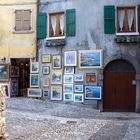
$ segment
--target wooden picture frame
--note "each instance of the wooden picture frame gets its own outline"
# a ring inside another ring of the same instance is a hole
[[[39,74],[30,74],[30,87],[39,87]]]
[[[42,97],[42,89],[38,88],[28,88],[28,97]]]
[[[62,84],[62,69],[60,70],[52,70],[51,75],[51,84]]]
[[[19,67],[17,66],[10,66],[10,77],[19,77]]]
[[[9,80],[9,65],[7,64],[0,64],[0,82],[7,81]]]
[[[77,51],[67,51],[65,52],[64,53],[64,66],[77,66]]]
[[[61,69],[61,55],[53,55],[52,58],[52,68],[55,69]]]
[[[43,79],[42,83],[42,87],[48,87],[50,84],[50,79],[48,77],[44,76]]]
[[[31,62],[30,73],[39,73],[39,63],[37,62]]]
[[[98,49],[100,50],[79,50],[78,53],[78,61],[79,59],[78,68],[81,69],[102,69],[103,67],[103,49]]]
[[[89,85],[85,86],[85,99],[90,99],[101,100],[102,90],[101,86],[96,86]]]
[[[84,97],[83,94],[74,94],[74,102],[81,103],[85,102],[84,101]]]
[[[49,54],[42,54],[41,59],[42,63],[50,63],[51,61],[51,55]]]
[[[43,75],[49,75],[50,73],[50,66],[44,66],[43,65],[42,70]]]
[[[51,100],[62,100],[62,86],[51,86]]]

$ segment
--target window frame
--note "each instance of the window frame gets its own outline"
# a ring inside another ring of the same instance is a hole
[[[116,35],[118,36],[121,35],[119,36],[126,35],[139,35],[138,28],[138,23],[137,22],[138,20],[137,7],[136,5],[131,5],[133,6],[117,6],[115,9],[116,13],[115,11],[115,21],[116,31]],[[136,31],[134,32],[118,32],[118,9],[119,9],[123,8],[121,9],[125,8],[123,9],[128,8],[126,9],[131,8],[136,8],[134,9],[135,11],[135,16],[134,14],[135,18],[135,21],[136,25],[135,23]]]
[[[47,23],[47,35],[46,39],[49,40],[61,39],[65,39],[66,35],[66,15],[65,11],[59,11],[57,12],[49,12],[47,15],[48,18]],[[50,27],[51,19],[51,15],[55,15],[56,14],[63,14],[64,16],[64,35],[62,36],[50,36]]]
[[[17,8],[13,10],[13,22],[14,20],[13,25],[13,33],[24,33],[22,34],[27,33],[32,33],[33,31],[33,12],[32,8],[26,8],[28,9],[24,8],[25,9],[19,8]],[[15,30],[16,22],[16,11],[21,11],[19,10],[23,11],[21,10],[30,10],[31,11],[30,20],[30,25],[31,29],[29,30],[25,30],[17,31]]]

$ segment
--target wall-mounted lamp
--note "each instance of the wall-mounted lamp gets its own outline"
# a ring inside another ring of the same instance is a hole
[[[6,61],[6,57],[2,56],[1,60],[3,61],[1,62],[5,62]]]

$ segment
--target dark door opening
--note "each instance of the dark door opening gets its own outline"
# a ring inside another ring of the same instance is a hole
[[[123,60],[116,60],[114,61],[113,61],[107,65],[104,71],[104,84],[103,93],[104,91],[103,98],[103,109],[104,111],[119,112],[135,112],[136,96],[136,85],[134,85],[132,84],[135,79],[135,70],[133,66],[128,62]]]
[[[11,73],[15,73],[14,74],[10,74],[11,88],[11,97],[17,97],[22,96],[26,97],[27,95],[27,88],[29,88],[29,84],[30,72],[30,59],[11,59],[11,65],[10,69]]]

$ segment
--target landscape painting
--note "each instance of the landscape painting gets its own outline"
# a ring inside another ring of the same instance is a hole
[[[103,51],[102,49],[100,50],[80,50],[79,53],[79,68],[84,69],[89,69],[93,68],[97,69],[98,68],[102,68],[103,64]]]
[[[85,99],[95,99],[100,100],[101,98],[101,86],[94,86],[88,85],[90,86],[85,86]]]
[[[62,87],[60,86],[51,86],[51,100],[62,100]]]

